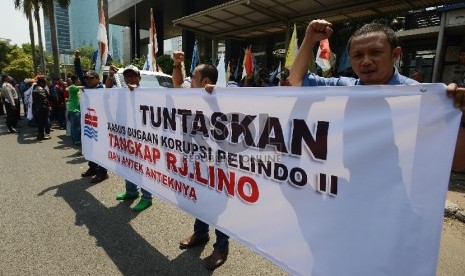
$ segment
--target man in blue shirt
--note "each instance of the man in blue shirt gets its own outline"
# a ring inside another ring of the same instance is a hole
[[[320,77],[312,73],[307,73],[308,66],[315,44],[321,40],[329,38],[332,33],[332,24],[324,20],[313,20],[307,27],[306,34],[293,65],[291,66],[289,80],[293,86],[343,86],[366,85],[403,85],[418,84],[418,82],[401,75],[394,66],[401,54],[402,50],[398,43],[397,37],[392,29],[382,24],[373,23],[364,25],[353,34],[349,41],[349,55],[352,68],[359,79],[347,77],[333,78],[326,78]]]
[[[356,31],[348,41],[348,46],[350,62],[353,70],[359,78],[342,77],[338,78],[328,78],[320,77],[312,73],[308,73],[308,65],[312,56],[313,48],[317,42],[329,38],[333,32],[331,23],[324,20],[314,20],[309,23],[306,31],[304,39],[293,64],[290,69],[289,81],[294,86],[344,86],[367,85],[404,85],[419,84],[416,80],[411,79],[401,75],[394,66],[402,51],[395,34],[393,30],[385,25],[373,23],[365,25]],[[460,88],[454,83],[450,83],[447,88],[447,95],[452,98],[455,107],[465,110],[465,88]],[[465,152],[465,143],[457,143],[456,152]],[[464,130],[460,128],[460,133]]]

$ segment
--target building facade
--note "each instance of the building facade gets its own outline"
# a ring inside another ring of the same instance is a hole
[[[97,34],[99,22],[98,13],[98,0],[82,0],[78,1],[71,1],[68,8],[62,8],[55,2],[55,10],[58,42],[60,58],[60,62],[68,64],[70,59],[72,59],[73,51],[83,46],[90,46],[96,49],[98,45],[97,40]],[[115,61],[121,61],[123,57],[123,39],[122,26],[114,25],[110,24],[107,33],[109,44],[109,51]],[[46,47],[47,52],[52,53],[50,27],[49,19],[44,16],[44,27]]]

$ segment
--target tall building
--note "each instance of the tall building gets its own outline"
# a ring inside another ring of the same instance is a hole
[[[71,1],[68,8],[62,8],[55,2],[55,10],[59,51],[61,58],[61,62],[68,63],[74,49],[84,46],[90,46],[97,49],[97,34],[99,22],[98,13],[98,0],[82,0],[78,1]],[[107,33],[109,44],[109,51],[114,60],[122,60],[123,50],[123,35],[122,31],[123,27],[110,24]],[[44,17],[44,27],[46,46],[47,52],[52,53],[49,19]]]
[[[69,16],[68,9],[60,7],[56,2],[54,3],[55,9],[55,20],[57,28],[57,33],[59,53],[64,54],[69,53],[70,49],[71,49],[70,40]],[[44,17],[44,30],[45,36],[46,50],[48,53],[52,53],[51,37],[50,28],[50,23],[49,18]]]

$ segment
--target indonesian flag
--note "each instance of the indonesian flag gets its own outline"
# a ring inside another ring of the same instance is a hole
[[[320,43],[317,54],[316,61],[316,62],[323,72],[328,71],[331,67],[330,61],[331,57],[331,52],[328,39],[325,39],[320,41]]]
[[[158,51],[157,36],[156,28],[152,7],[150,11],[151,13],[151,18],[150,37],[150,43],[151,51],[149,51],[150,59],[150,71],[158,71],[158,68],[156,62],[156,55]]]
[[[98,33],[97,32],[98,49],[95,70],[97,73],[101,73],[102,67],[106,64],[108,52],[108,44],[107,33],[105,25],[105,19],[103,7],[103,3],[101,0],[100,11],[100,15]]]

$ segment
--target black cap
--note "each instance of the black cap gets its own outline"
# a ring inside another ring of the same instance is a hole
[[[2,73],[1,78],[3,82],[5,81],[8,76],[9,78],[9,75],[7,74],[3,74]]]

